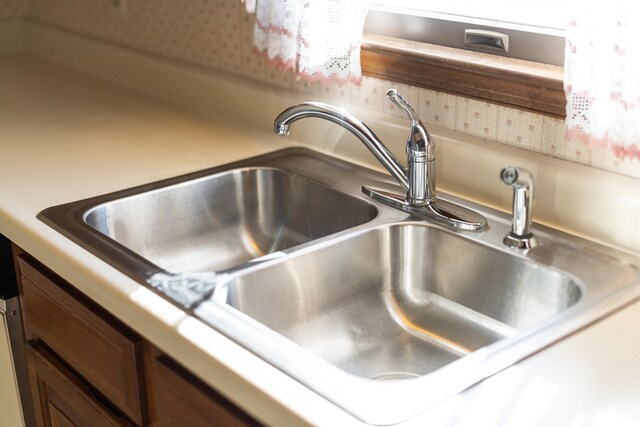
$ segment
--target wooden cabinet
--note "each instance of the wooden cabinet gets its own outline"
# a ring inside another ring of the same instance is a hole
[[[151,393],[154,397],[157,426],[162,427],[176,426],[207,427],[214,425],[236,427],[257,426],[259,424],[180,366],[166,356],[154,357],[151,363]]]
[[[147,418],[144,400],[144,390],[142,374],[142,340],[126,327],[50,271],[26,254],[18,256],[18,262],[22,284],[22,301],[27,338],[45,345],[90,384],[104,397],[105,401],[121,410],[124,415],[138,425],[143,425]]]
[[[115,414],[94,396],[92,390],[69,369],[53,356],[40,344],[35,342],[27,346],[27,361],[29,366],[31,386],[35,393],[34,406],[37,425],[56,427],[81,426],[110,427],[131,425],[128,421]]]
[[[27,363],[37,426],[205,426],[254,426],[259,424],[222,396],[158,350],[105,310],[29,255],[14,246],[25,328]]]

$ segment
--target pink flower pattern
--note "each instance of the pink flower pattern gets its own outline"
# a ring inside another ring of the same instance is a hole
[[[335,84],[312,84],[296,81],[291,73],[283,74],[279,69],[266,69],[267,59],[253,54],[253,17],[244,13],[243,4],[235,0],[218,0],[214,2],[195,2],[187,0],[175,0],[171,2],[129,2],[127,19],[104,19],[113,14],[110,2],[48,1],[30,1],[29,17],[43,23],[150,53],[259,81],[271,85],[283,86],[306,93],[311,100],[315,95],[321,100],[340,94]],[[597,157],[590,154],[592,149],[588,144],[576,149],[575,141],[564,140],[564,121],[550,118],[543,119],[536,114],[505,108],[499,118],[491,117],[490,110],[501,107],[426,89],[416,88],[422,103],[422,116],[430,118],[443,128],[471,134],[513,145],[518,145],[516,137],[519,132],[526,142],[525,147],[534,147],[536,139],[539,151],[571,161],[578,161],[578,152],[582,163],[594,161]],[[395,83],[366,76],[367,86],[350,93],[345,92],[345,107],[360,104],[377,112],[390,111],[385,107],[384,92]],[[606,93],[606,99],[617,102],[622,112],[640,108],[640,96],[630,97],[625,91],[611,90]],[[631,160],[640,169],[640,151],[630,159],[630,151],[618,150],[620,156],[627,155],[625,162],[611,161],[597,166],[625,174]],[[579,94],[580,109],[576,111],[580,119],[587,119],[586,113],[598,99],[581,93],[569,82],[569,93]],[[630,49],[623,43],[617,42],[611,46],[610,56],[619,60],[629,59]],[[8,0],[4,5],[6,15],[16,12],[6,12],[7,4],[27,3],[23,0]],[[568,39],[568,51],[574,51],[581,46]],[[26,9],[17,12],[24,17]],[[573,25],[580,24],[574,19]]]
[[[617,0],[612,2],[591,2],[588,7],[571,8],[572,19],[566,33],[567,47],[565,62],[565,90],[567,101],[566,124],[566,138],[572,140],[579,140],[590,146],[604,147],[620,159],[627,157],[640,161],[640,86],[637,81],[640,74],[640,50],[635,46],[640,36],[640,27],[637,23],[637,2],[633,0]],[[582,153],[574,155],[579,159]]]

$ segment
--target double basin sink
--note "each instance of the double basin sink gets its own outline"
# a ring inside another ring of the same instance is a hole
[[[576,331],[632,301],[640,295],[637,258],[539,225],[535,230],[542,245],[527,251],[508,248],[501,241],[510,228],[510,218],[506,214],[444,194],[438,196],[484,214],[490,227],[480,232],[457,231],[410,217],[407,213],[376,203],[361,193],[361,185],[393,185],[388,176],[306,149],[288,149],[204,171],[98,197],[49,208],[39,215],[40,219],[140,283],[157,292],[352,415],[371,425],[388,425],[402,422]]]

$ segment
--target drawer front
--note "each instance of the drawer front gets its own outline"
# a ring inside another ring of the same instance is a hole
[[[221,426],[230,427],[256,427],[261,425],[226,399],[166,356],[161,356],[158,358],[154,358],[151,365],[152,388],[156,409],[156,426],[161,427],[184,426],[197,427]]]
[[[142,359],[142,340],[130,331],[126,327],[68,284],[27,255],[19,255],[18,260],[21,275],[25,324],[28,336],[43,342],[103,396],[137,424],[142,425],[147,420],[143,396]]]
[[[38,426],[64,427],[81,426],[110,427],[129,426],[129,422],[113,413],[92,396],[91,390],[59,361],[36,343],[28,346],[26,351],[32,386],[32,391],[36,391],[34,398],[36,413],[36,422]]]

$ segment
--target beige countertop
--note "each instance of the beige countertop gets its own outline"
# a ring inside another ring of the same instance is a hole
[[[87,76],[25,56],[13,55],[0,57],[0,232],[36,257],[255,417],[270,425],[362,425],[358,421],[276,369],[98,259],[36,219],[36,214],[46,207],[114,191],[284,148],[286,143],[267,132],[250,126],[236,126],[225,119],[194,114]],[[408,421],[405,425],[635,425],[640,417],[638,402],[640,338],[635,329],[640,322],[640,303],[636,303],[536,354]],[[450,189],[459,184],[448,182]]]

